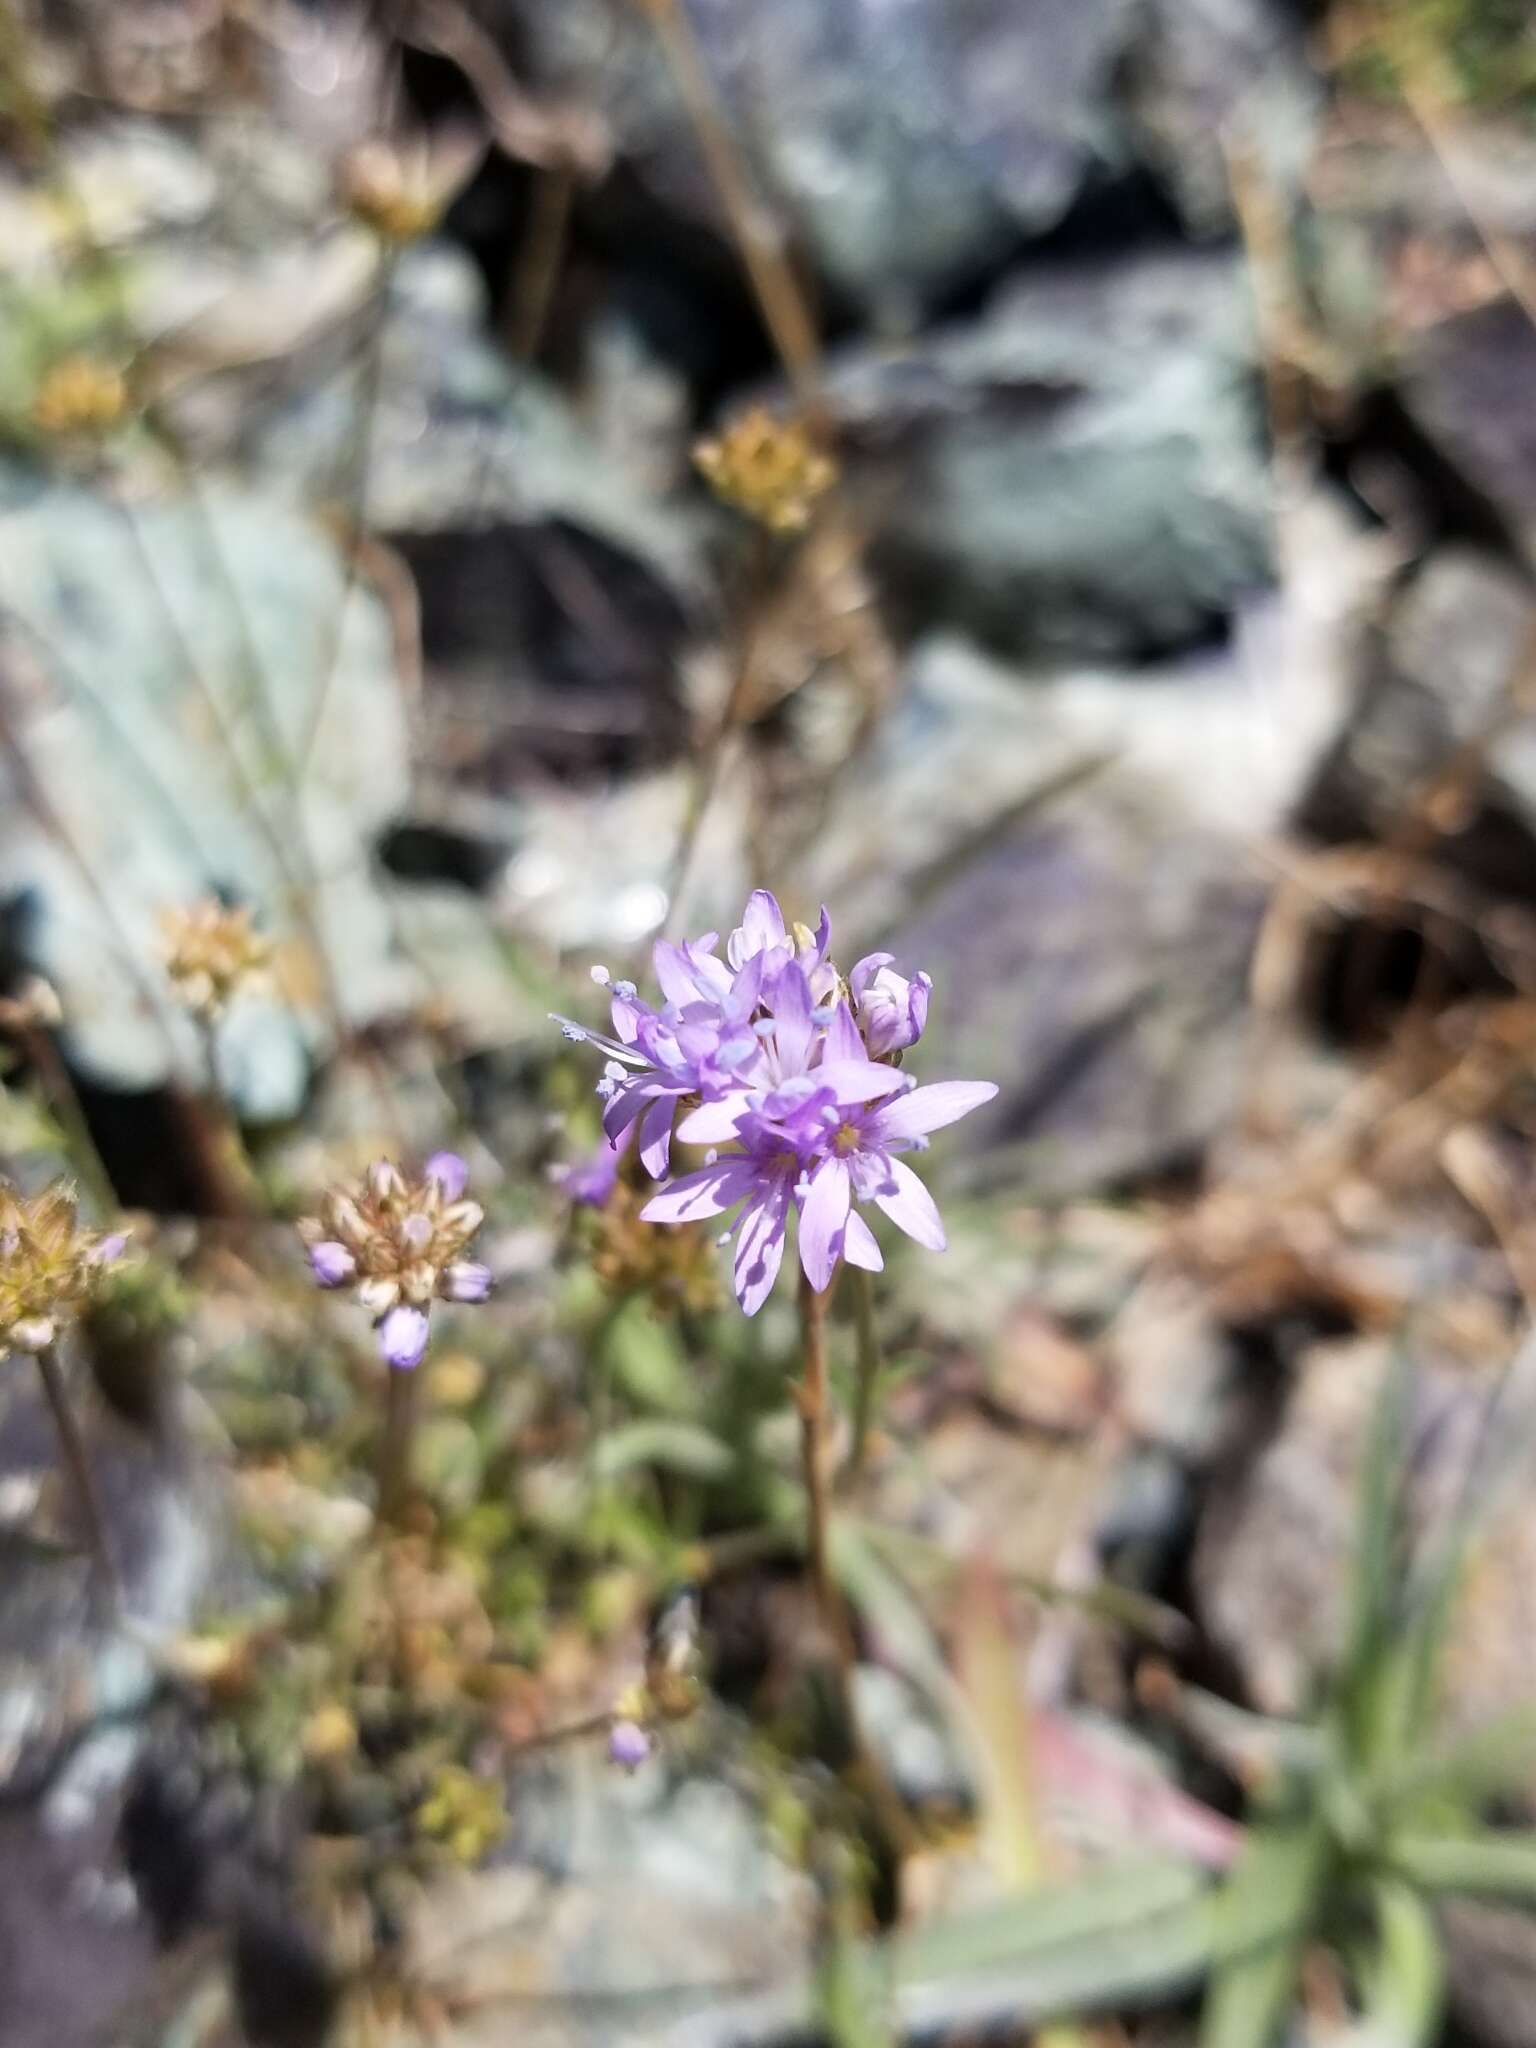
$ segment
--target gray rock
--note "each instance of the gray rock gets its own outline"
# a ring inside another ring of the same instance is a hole
[[[1536,736],[1525,719],[1509,716],[1512,691],[1532,657],[1536,593],[1529,579],[1498,557],[1460,546],[1440,549],[1425,563],[1394,609],[1374,648],[1358,705],[1302,805],[1302,822],[1331,839],[1390,837],[1418,790],[1468,744],[1490,734],[1469,815],[1438,843],[1437,858],[1482,883],[1529,898],[1536,866]]]
[[[139,1745],[134,1719],[159,1682],[154,1649],[187,1630],[228,1555],[217,1487],[190,1450],[181,1429],[144,1434],[105,1413],[86,1387],[76,1391],[129,1625],[122,1626],[103,1605],[58,1464],[57,1437],[32,1375],[18,1375],[0,1415],[0,1549],[6,1558],[0,1580],[0,1787],[13,1797],[48,1787],[43,1814],[53,1831],[66,1834],[85,1826],[126,1777]],[[58,1533],[34,1534],[47,1501],[56,1500]]]
[[[685,736],[675,666],[685,625],[703,606],[706,586],[695,516],[636,484],[600,452],[553,387],[533,370],[513,364],[489,339],[484,290],[468,259],[444,244],[406,252],[390,282],[377,340],[275,406],[245,414],[238,455],[276,491],[313,504],[358,490],[368,525],[387,536],[411,572],[422,632],[427,714],[418,732],[426,779],[496,790],[536,769],[564,773],[636,765],[675,753]]]
[[[386,533],[424,534],[464,525],[561,521],[641,560],[672,586],[697,584],[694,528],[681,515],[658,503],[598,457],[596,448],[547,379],[511,362],[488,338],[484,286],[466,256],[444,243],[428,243],[404,253],[394,270],[378,334],[376,373],[359,364],[342,365],[246,423],[240,451],[258,475],[307,499],[335,495],[339,465],[345,470],[370,376],[377,376],[368,411],[366,509],[371,526]]]
[[[857,352],[833,360],[829,393],[854,501],[873,535],[873,563],[898,620],[964,627],[1009,653],[1110,655],[1167,652],[1207,636],[1272,576],[1270,491],[1243,270],[1225,257],[1159,256],[1042,272],[1010,288],[978,323],[939,333],[899,356]]]
[[[687,10],[705,67],[762,187],[835,289],[890,325],[906,325],[927,301],[986,272],[1018,237],[1051,227],[1119,146],[1111,106],[1115,67],[1134,15],[1135,0],[965,0],[959,5],[926,0],[784,0],[770,14],[746,0],[708,0]],[[624,155],[664,211],[688,224],[724,228],[699,148],[652,29],[641,11],[581,0],[554,9],[531,0],[496,0],[491,11],[509,22],[540,86],[600,106]]]
[[[1502,297],[1426,328],[1406,343],[1399,386],[1408,414],[1450,469],[1507,528],[1528,561],[1536,560],[1536,424],[1531,419],[1528,397],[1536,371],[1536,333],[1528,315],[1513,298]]]
[[[406,721],[387,616],[366,586],[347,595],[339,552],[315,527],[271,496],[222,487],[123,508],[82,485],[10,468],[0,475],[0,593],[8,718],[17,749],[0,764],[0,897],[19,911],[25,959],[61,990],[71,1057],[96,1081],[139,1090],[200,1071],[192,1028],[173,1007],[159,967],[158,913],[217,890],[253,905],[263,926],[306,965],[288,1002],[253,998],[232,1011],[221,1043],[225,1084],[251,1118],[285,1117],[301,1101],[311,1059],[330,1044],[330,1017],[318,998],[308,932],[294,906],[301,885],[325,942],[343,1015],[359,1024],[413,1001],[419,984],[393,949],[386,911],[368,867],[374,837],[407,800]],[[295,811],[289,771],[318,720],[317,746]]]
[[[1124,106],[1136,153],[1168,183],[1183,216],[1197,233],[1217,233],[1233,225],[1232,185],[1226,151],[1233,147],[1253,153],[1268,185],[1294,197],[1312,155],[1314,122],[1321,99],[1320,83],[1307,57],[1297,14],[1280,0],[1146,0],[1138,15],[1138,30],[1122,72]]]
[[[1262,884],[1235,868],[1230,843],[1196,834],[1175,837],[1085,800],[1006,836],[895,935],[894,950],[930,971],[948,1000],[932,1058],[936,1070],[993,1078],[1002,1092],[968,1140],[997,1154],[990,1167],[1047,1199],[1110,1187],[1187,1162],[1229,1118],[1237,1104],[1244,1063],[1247,967],[1265,896]]]
[[[515,2021],[518,2037],[542,2048],[576,2048],[585,2043],[644,2048],[670,2040],[682,2019],[730,2001],[744,1985],[779,1983],[803,1969],[814,1911],[811,1880],[778,1857],[747,1793],[705,1766],[692,1768],[668,1749],[632,1777],[614,1770],[596,1743],[554,1752],[518,1771],[507,1801],[514,1832],[490,1871],[444,1883],[425,1899],[410,1936],[417,1968],[427,1984],[443,1984],[464,2016],[452,2035],[458,2048],[491,2048]]]

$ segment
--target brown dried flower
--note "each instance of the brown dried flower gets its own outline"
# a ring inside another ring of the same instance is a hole
[[[815,502],[837,482],[837,468],[830,456],[818,447],[802,421],[780,419],[765,407],[757,404],[740,413],[717,438],[699,441],[694,448],[694,463],[719,497],[777,533],[795,533],[807,527]]]
[[[712,1233],[693,1226],[667,1226],[642,1222],[640,1213],[649,1192],[639,1192],[620,1179],[596,1218],[597,1241],[592,1256],[593,1269],[604,1288],[615,1296],[646,1292],[659,1312],[670,1313],[682,1308],[699,1313],[711,1311],[719,1302],[719,1264]]]
[[[192,1014],[210,1022],[217,1019],[237,995],[259,986],[267,978],[272,958],[272,942],[253,928],[249,907],[230,907],[210,897],[186,907],[167,908],[160,917],[166,971],[180,1003]]]
[[[104,1267],[120,1254],[126,1241],[121,1234],[100,1234],[80,1228],[73,1194],[58,1184],[32,1199],[0,1183],[0,1355],[13,1351],[39,1353],[53,1344],[61,1328],[88,1299],[99,1282]]]

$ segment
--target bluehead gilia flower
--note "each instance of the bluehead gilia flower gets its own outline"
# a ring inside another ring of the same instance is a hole
[[[825,1289],[842,1260],[876,1271],[884,1264],[877,1240],[856,1204],[870,1203],[919,1243],[937,1251],[945,1245],[942,1223],[926,1188],[900,1155],[925,1147],[929,1135],[995,1096],[991,1083],[943,1083],[917,1089],[893,1062],[923,1036],[931,987],[928,975],[903,976],[883,952],[860,961],[846,982],[829,958],[830,924],[824,909],[816,932],[787,926],[773,896],[756,891],[720,959],[715,933],[682,945],[657,944],[654,960],[665,1003],[653,1010],[629,983],[612,985],[613,1036],[600,1036],[562,1019],[567,1035],[606,1051],[604,1128],[614,1142],[639,1123],[641,1162],[654,1179],[668,1174],[673,1127],[684,1142],[711,1148],[705,1167],[665,1183],[641,1213],[646,1221],[677,1224],[736,1210],[734,1282],[743,1311],[755,1314],[779,1275],[791,1214],[797,1214],[801,1265],[814,1286]]]

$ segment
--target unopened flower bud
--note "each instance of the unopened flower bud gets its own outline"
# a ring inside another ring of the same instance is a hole
[[[614,1722],[609,1732],[608,1752],[611,1762],[632,1772],[648,1760],[652,1751],[651,1739],[643,1727],[633,1720],[621,1719]]]
[[[335,1240],[324,1240],[310,1247],[308,1256],[313,1275],[320,1286],[332,1290],[345,1285],[356,1275],[356,1260],[345,1245]]]

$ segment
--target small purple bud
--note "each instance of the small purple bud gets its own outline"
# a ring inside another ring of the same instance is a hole
[[[428,1336],[428,1316],[417,1308],[401,1305],[390,1309],[377,1326],[381,1352],[387,1364],[398,1369],[411,1369],[418,1365],[425,1353]]]
[[[122,1256],[127,1247],[128,1239],[126,1233],[118,1232],[103,1237],[93,1248],[89,1256],[92,1264],[105,1265],[114,1262]]]
[[[314,1279],[322,1288],[331,1289],[342,1287],[352,1280],[356,1273],[356,1262],[351,1252],[340,1242],[332,1240],[317,1243],[309,1248],[308,1257]]]
[[[417,1213],[413,1213],[404,1219],[400,1227],[402,1237],[411,1250],[420,1253],[431,1243],[434,1232],[432,1223],[427,1216]]]
[[[469,1172],[466,1162],[458,1155],[449,1151],[439,1151],[426,1162],[425,1173],[427,1178],[437,1183],[446,1202],[453,1203],[461,1198],[468,1184]]]
[[[610,1762],[632,1771],[648,1760],[652,1751],[651,1739],[643,1728],[632,1720],[622,1719],[614,1722],[609,1732],[608,1751]]]
[[[488,1298],[492,1287],[492,1274],[486,1265],[471,1260],[452,1264],[444,1271],[442,1289],[446,1298],[457,1303],[482,1303]]]

